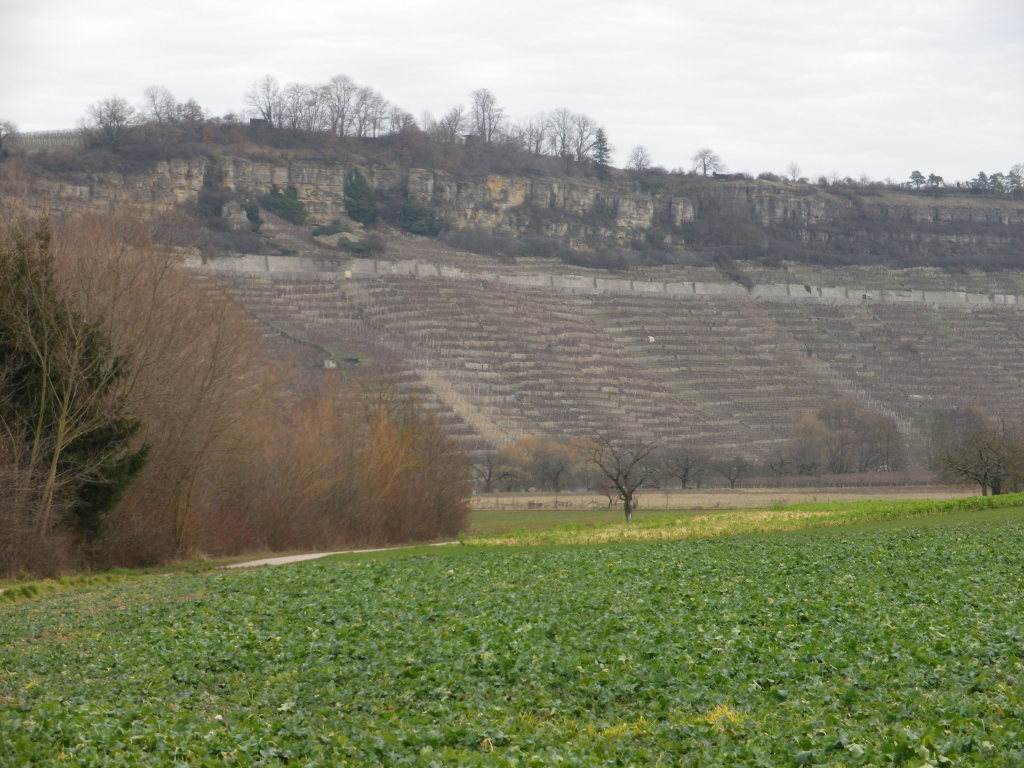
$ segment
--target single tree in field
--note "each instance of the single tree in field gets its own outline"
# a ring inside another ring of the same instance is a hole
[[[721,158],[709,148],[700,148],[692,158],[694,170],[700,173],[704,176],[714,173],[724,171],[725,166]]]
[[[911,173],[910,178],[910,184],[914,186],[915,189],[920,189],[926,182],[926,178],[920,171],[916,170]]]
[[[1002,424],[997,426],[981,426],[958,435],[947,446],[938,463],[940,472],[945,478],[958,482],[967,482],[976,484],[980,487],[982,495],[996,495],[1018,489],[1024,478],[1024,432],[1012,426]]]
[[[478,461],[473,464],[473,470],[477,479],[477,483],[482,493],[491,493],[498,474],[500,458],[498,453],[492,452],[486,454]]]
[[[653,455],[657,447],[655,443],[637,439],[624,439],[605,433],[590,442],[586,449],[586,454],[590,462],[596,466],[600,473],[612,486],[623,504],[626,523],[632,522],[633,510],[635,506],[635,493],[650,478],[657,472],[657,466]]]
[[[597,177],[602,180],[607,180],[610,176],[610,156],[611,150],[605,133],[603,128],[598,128],[595,135],[592,151],[595,170]]]

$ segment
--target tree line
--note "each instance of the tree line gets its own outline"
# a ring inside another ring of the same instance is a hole
[[[127,215],[81,217],[56,224],[10,216],[0,227],[0,575],[49,575],[80,567],[152,564],[183,556],[432,539],[456,534],[467,520],[470,471],[465,455],[439,424],[387,384],[385,372],[365,381],[324,371],[322,359],[308,360],[302,351],[272,352],[252,319],[215,286],[179,268],[179,254],[165,239],[183,223],[175,217],[145,222]]]
[[[793,478],[898,472],[909,467],[908,448],[894,418],[848,398],[839,398],[799,416],[786,443],[758,463],[736,454],[724,456],[701,446],[683,443],[665,445],[608,432],[593,438],[558,443],[537,438],[523,439],[489,455],[474,465],[477,489],[482,492],[531,490],[558,491],[576,487],[607,493],[610,505],[617,500],[623,503],[628,520],[635,505],[635,492],[644,487],[700,488],[715,482],[733,487],[750,477],[773,478],[780,482]],[[977,485],[982,495],[1024,491],[1024,426],[987,417],[973,406],[933,411],[926,432],[928,468],[949,483]]]
[[[736,453],[725,455],[694,444],[681,443],[665,445],[608,431],[594,438],[558,442],[535,438],[523,439],[483,457],[474,466],[477,490],[482,493],[536,490],[556,492],[581,488],[606,493],[610,504],[621,502],[628,521],[636,505],[636,493],[643,488],[698,488],[713,484],[735,486],[752,477],[784,482],[797,478],[898,472],[908,468],[907,446],[894,418],[848,398],[839,398],[799,416],[786,443],[758,463]],[[983,495],[1024,490],[1024,429],[1003,422],[993,423],[972,407],[934,412],[928,429],[929,468],[950,483],[978,485]]]
[[[850,398],[840,398],[803,414],[796,420],[790,437],[782,446],[758,463],[741,456],[727,455],[702,446],[690,444],[652,445],[646,461],[646,480],[660,485],[698,488],[717,479],[733,488],[740,481],[756,472],[763,476],[788,477],[876,473],[905,470],[908,464],[907,448],[894,418],[865,406]],[[532,437],[518,441],[487,456],[475,465],[478,488],[485,492],[536,489],[556,492],[573,487],[592,488],[601,485],[590,458],[594,440],[585,439],[557,442]],[[616,442],[609,438],[599,438],[598,442]]]
[[[935,192],[941,190],[964,191],[975,194],[987,194],[1017,197],[1024,196],[1024,163],[1018,163],[1005,173],[999,171],[988,173],[981,171],[972,179],[965,181],[958,181],[947,185],[943,177],[931,172],[927,177],[917,169],[912,172],[906,185],[916,191]]]
[[[583,165],[601,178],[608,178],[613,148],[604,127],[592,117],[563,107],[514,121],[487,87],[471,91],[468,104],[455,105],[436,118],[429,110],[417,118],[368,85],[360,85],[347,75],[338,74],[321,83],[281,83],[270,73],[250,85],[243,97],[245,112],[213,116],[192,98],[180,102],[164,85],[148,86],[138,107],[121,96],[106,97],[89,106],[79,128],[93,146],[120,147],[136,128],[147,127],[150,140],[184,135],[199,138],[204,128],[240,126],[246,117],[254,118],[273,132],[342,138],[373,139],[418,134],[443,149],[477,142],[492,153],[520,153],[527,156],[561,159],[566,167]],[[1008,171],[980,172],[973,179],[947,182],[938,174],[913,171],[906,182],[822,175],[814,182],[802,176],[795,160],[782,173],[761,172],[755,178],[831,187],[907,189],[935,193],[942,191],[1017,196],[1024,194],[1024,164],[1018,163]],[[747,172],[728,174],[722,157],[706,146],[696,150],[688,167],[669,170],[656,164],[646,146],[639,144],[632,147],[621,167],[637,175],[697,175],[736,179],[755,179]],[[18,130],[13,121],[0,119],[0,160],[15,148]]]

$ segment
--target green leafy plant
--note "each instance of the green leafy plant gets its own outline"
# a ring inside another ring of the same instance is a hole
[[[379,216],[377,200],[365,177],[357,167],[353,167],[346,176],[344,193],[346,212],[351,219],[366,226],[373,225]]]
[[[400,224],[402,229],[410,233],[435,237],[442,231],[441,223],[436,213],[432,207],[412,199],[406,199],[402,205],[400,215]]]
[[[339,238],[337,246],[341,249],[348,252],[357,257],[370,257],[384,252],[385,248],[383,239],[378,236],[372,236],[359,240],[346,237]]]
[[[259,213],[259,204],[251,200],[246,200],[240,203],[240,205],[250,223],[252,232],[258,232],[263,223]]]
[[[298,197],[298,193],[295,187],[289,186],[282,192],[275,184],[268,194],[260,198],[259,203],[265,209],[291,223],[298,225],[305,221],[307,214],[305,206]]]
[[[0,741],[6,762],[21,765],[255,764],[529,766],[675,765],[1018,766],[1024,758],[1020,713],[1024,706],[1019,567],[1024,527],[1019,521],[826,536],[798,534],[578,548],[515,550],[444,549],[377,560],[323,560],[266,570],[146,577],[21,598],[0,606],[0,638],[5,674],[0,704]]]
[[[312,232],[313,236],[328,236],[338,234],[347,231],[344,225],[343,226],[339,220],[335,220],[330,223],[325,225],[318,225],[313,227]]]

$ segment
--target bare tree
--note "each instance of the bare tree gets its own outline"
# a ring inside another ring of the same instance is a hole
[[[281,88],[275,78],[268,74],[252,85],[245,95],[245,103],[258,117],[264,119],[271,127],[278,127],[281,119],[280,113],[283,107]]]
[[[351,135],[354,118],[354,104],[359,87],[351,78],[345,75],[334,75],[324,87],[324,97],[327,121],[330,129],[338,136]]]
[[[982,495],[996,495],[1018,488],[1024,480],[1024,431],[1006,424],[995,426],[983,426],[960,434],[947,446],[938,463],[940,473],[946,478],[955,482],[967,482],[976,484],[980,487]]]
[[[603,477],[612,485],[623,504],[626,523],[631,523],[635,504],[634,498],[637,490],[651,477],[656,473],[656,463],[652,460],[657,444],[639,439],[621,439],[607,433],[597,437],[585,449],[588,459],[596,466]]]
[[[500,466],[513,469],[515,476],[528,486],[559,492],[576,472],[579,462],[578,446],[570,443],[557,443],[538,438],[526,438],[503,448],[499,455],[498,462]]]
[[[492,143],[500,134],[504,120],[504,109],[498,106],[496,98],[488,89],[482,88],[474,91],[470,94],[471,100],[470,115],[473,131],[486,143]]]
[[[801,169],[799,164],[795,161],[791,161],[788,165],[785,173],[792,182],[796,182],[800,177]]]
[[[661,470],[663,474],[679,481],[681,489],[687,489],[691,483],[700,483],[709,464],[708,454],[704,450],[683,446],[677,446],[667,449],[661,456]]]
[[[725,166],[720,156],[708,148],[700,148],[691,159],[693,163],[693,169],[705,176],[710,174],[724,171]]]
[[[753,467],[751,463],[742,457],[735,456],[729,459],[716,461],[713,465],[714,470],[725,478],[731,489],[734,489],[739,479],[750,472]]]
[[[905,463],[905,445],[894,418],[864,407],[851,398],[841,398],[830,402],[816,411],[804,414],[796,425],[787,449],[800,474],[813,474],[819,467],[835,474],[877,471],[881,469],[900,469]]]
[[[962,441],[965,436],[984,431],[987,426],[985,416],[979,409],[970,406],[950,409],[936,409],[928,416],[926,437],[928,468],[939,470],[948,449]]]
[[[178,116],[178,104],[174,96],[165,86],[151,85],[144,90],[144,116],[147,120],[161,124],[174,122]]]
[[[392,106],[387,115],[388,131],[392,136],[417,127],[414,116],[407,111],[403,110],[396,106]]]
[[[544,115],[538,115],[527,120],[515,128],[515,134],[522,148],[534,155],[543,155],[549,150],[550,130],[548,117]]]
[[[1024,163],[1018,163],[1013,165],[1007,175],[1007,182],[1008,190],[1011,194],[1018,195],[1024,192]]]
[[[575,464],[575,458],[568,446],[557,444],[549,443],[542,446],[538,446],[532,457],[531,467],[534,474],[541,482],[544,487],[557,493],[562,490],[565,481],[570,474]]]
[[[117,530],[111,532],[124,547],[150,547],[150,558],[184,554],[198,546],[201,510],[211,502],[204,489],[214,488],[250,448],[250,421],[268,387],[252,370],[253,362],[263,357],[257,332],[231,301],[178,267],[180,256],[169,246],[152,242],[152,228],[126,215],[76,219],[57,231],[54,246],[63,281],[74,287],[75,307],[83,316],[102,319],[115,350],[131,352],[129,373],[125,381],[127,403],[142,421],[138,438],[151,446],[150,461],[115,512]],[[144,545],[131,542],[133,535],[150,543]]]
[[[590,158],[597,137],[598,125],[592,118],[580,113],[573,113],[572,118],[572,147],[574,159],[581,163]]]
[[[478,461],[473,464],[473,470],[480,488],[483,493],[492,493],[494,482],[497,480],[500,466],[500,454],[493,452],[488,452]]]
[[[551,154],[564,159],[567,163],[572,157],[574,128],[573,123],[573,113],[565,108],[559,108],[549,113],[547,117],[547,135]]]
[[[326,93],[323,88],[299,83],[291,83],[282,91],[279,126],[294,130],[311,132],[325,130],[329,124]]]
[[[647,149],[644,145],[636,145],[631,151],[626,164],[626,169],[638,173],[642,173],[651,167],[652,162],[651,157]]]
[[[453,107],[438,120],[430,132],[433,137],[442,144],[451,145],[459,142],[466,131],[468,123],[464,107],[460,105]]]
[[[360,87],[356,93],[354,105],[354,115],[353,134],[360,138],[371,138],[380,135],[388,109],[388,104],[382,95],[372,88],[368,87]]]
[[[101,142],[115,147],[122,141],[127,130],[133,123],[136,111],[123,97],[114,96],[95,103],[87,109],[87,126],[97,133]]]

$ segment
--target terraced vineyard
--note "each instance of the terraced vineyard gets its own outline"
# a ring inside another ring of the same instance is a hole
[[[263,571],[148,577],[0,607],[0,764],[44,766],[163,765],[537,766],[638,765],[1020,766],[1024,759],[1024,595],[1020,589],[1024,526],[1020,521],[825,535],[804,534],[554,549],[459,549],[376,561],[320,561]]]
[[[660,442],[686,441],[721,455],[733,452],[760,459],[788,439],[797,418],[837,397],[850,397],[895,418],[921,466],[928,426],[936,409],[975,406],[994,418],[1014,419],[1024,408],[1024,313],[1016,304],[950,305],[735,295],[737,284],[706,284],[723,295],[668,295],[651,287],[684,284],[537,273],[519,273],[517,285],[446,276],[412,275],[408,261],[403,274],[371,274],[347,280],[337,273],[247,274],[216,278],[279,338],[296,341],[339,363],[343,375],[368,362],[384,362],[405,389],[437,412],[471,453],[531,436],[558,440],[592,436],[602,429],[635,431]],[[597,291],[598,280],[631,286],[625,294]],[[562,290],[542,284],[561,279]]]

